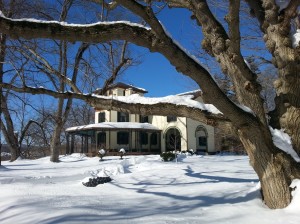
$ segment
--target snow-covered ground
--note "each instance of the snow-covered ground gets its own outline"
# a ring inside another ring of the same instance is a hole
[[[18,160],[12,163],[3,161],[0,170],[0,224],[23,223],[152,223],[219,223],[239,223],[287,224],[300,223],[300,203],[295,203],[286,209],[276,210],[270,210],[260,201],[259,186],[257,176],[249,165],[248,156],[182,156],[178,162],[162,162],[159,156],[125,156],[124,160],[120,160],[119,157],[105,157],[103,162],[99,162],[99,158],[88,158],[78,154],[60,157],[62,162],[56,164],[49,161],[49,157],[36,160]],[[109,175],[113,181],[93,187],[85,187],[81,181],[90,176],[104,176]]]

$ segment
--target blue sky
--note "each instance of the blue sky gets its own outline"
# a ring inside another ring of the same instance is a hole
[[[138,48],[142,55],[142,59],[143,63],[136,67],[129,69],[122,78],[121,81],[126,82],[139,87],[144,88],[150,92],[146,95],[151,97],[158,96],[164,96],[193,90],[198,88],[194,82],[176,71],[174,67],[161,55],[157,53],[152,53],[145,49]],[[199,43],[200,42],[199,38],[200,32],[199,28],[191,21],[190,14],[187,10],[177,9],[167,9],[162,11],[159,17],[160,20],[171,35],[183,46],[190,51],[192,50],[193,46],[191,43],[195,42]]]

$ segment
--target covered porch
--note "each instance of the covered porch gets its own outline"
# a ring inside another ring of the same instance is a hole
[[[71,154],[77,152],[83,153],[94,156],[98,153],[99,149],[105,149],[108,153],[113,155],[118,152],[121,148],[125,149],[127,153],[134,154],[157,154],[161,153],[161,130],[154,126],[148,123],[122,122],[103,122],[101,123],[93,124],[73,127],[66,129],[67,144],[66,145],[66,154]]]

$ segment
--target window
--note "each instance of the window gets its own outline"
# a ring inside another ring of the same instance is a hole
[[[129,132],[118,132],[117,135],[117,144],[121,145],[125,145],[129,143]]]
[[[140,123],[149,123],[149,120],[148,116],[146,116],[140,115]]]
[[[105,122],[105,112],[100,112],[98,115],[98,123]]]
[[[201,136],[198,138],[199,142],[199,146],[201,146],[206,147],[207,145],[207,137]]]
[[[118,112],[118,116],[117,121],[120,122],[129,122],[129,114],[124,112]]]
[[[106,143],[106,133],[105,132],[101,132],[97,134],[97,142],[98,146],[105,145]]]
[[[141,132],[140,135],[140,141],[142,145],[147,145],[148,143],[148,133],[144,132]]]
[[[152,133],[150,137],[151,146],[152,145],[157,145],[158,142],[157,133]]]
[[[175,116],[167,116],[167,122],[170,122],[177,121],[177,117]]]

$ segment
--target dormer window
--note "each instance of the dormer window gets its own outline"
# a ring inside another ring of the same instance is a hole
[[[124,112],[118,112],[118,116],[117,121],[120,122],[129,122],[129,114]]]
[[[140,115],[140,123],[149,123],[149,117],[148,116]]]
[[[175,116],[167,116],[167,122],[176,122],[177,121],[177,117]]]
[[[98,115],[98,123],[105,122],[105,112],[100,112]]]

